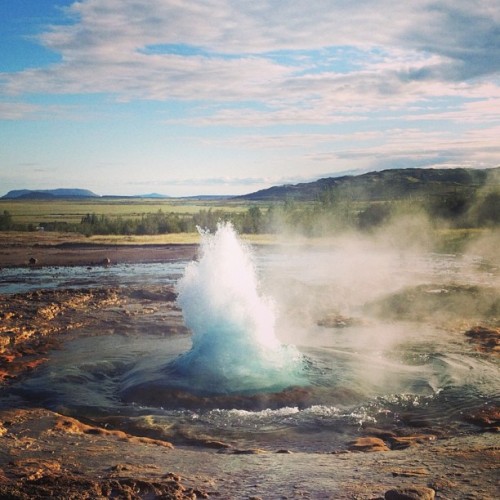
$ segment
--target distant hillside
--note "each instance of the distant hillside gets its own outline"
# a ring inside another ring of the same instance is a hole
[[[159,193],[151,193],[147,194],[144,194],[133,196],[137,198],[152,199],[161,199],[172,198],[168,195],[167,195]]]
[[[500,178],[500,168],[490,169],[466,169],[462,168],[450,169],[433,169],[411,168],[409,169],[394,169],[368,173],[355,176],[347,176],[324,178],[313,182],[278,186],[273,187],[237,197],[238,199],[270,201],[288,200],[307,201],[316,200],[327,192],[334,192],[338,190],[339,193],[348,194],[351,199],[364,200],[382,200],[403,198],[412,195],[418,196],[449,193],[457,189],[477,189],[485,184],[490,174],[495,174]]]
[[[64,198],[83,197],[87,198],[90,197],[95,198],[100,196],[89,190],[83,189],[68,189],[60,188],[62,189],[40,190],[30,190],[26,189],[18,190],[11,190],[1,198],[4,199],[43,199]]]
[[[201,201],[221,201],[227,199],[234,198],[234,196],[226,195],[192,195],[194,196],[188,196],[182,197],[180,198],[184,200]]]
[[[104,200],[120,200],[118,199],[129,200],[149,199],[164,200],[171,199],[172,197],[168,195],[165,195],[157,193],[149,193],[151,194],[129,195],[102,195],[100,198]]]

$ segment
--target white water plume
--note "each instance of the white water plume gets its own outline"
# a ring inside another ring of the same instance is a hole
[[[272,300],[259,294],[257,278],[251,252],[238,238],[230,223],[220,223],[215,234],[211,234],[207,231],[200,231],[202,236],[200,260],[190,263],[178,285],[178,302],[182,309],[186,325],[192,330],[192,348],[169,365],[168,374],[179,385],[188,390],[199,390],[216,393],[245,393],[263,391],[277,391],[291,386],[304,384],[302,356],[295,347],[282,345],[275,334],[275,314]]]

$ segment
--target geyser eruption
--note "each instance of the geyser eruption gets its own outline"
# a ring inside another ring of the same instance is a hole
[[[295,385],[304,385],[305,379],[302,371],[303,363],[302,356],[294,346],[286,346],[280,343],[275,334],[275,314],[272,301],[259,294],[256,272],[250,251],[238,238],[230,223],[219,223],[215,235],[201,230],[202,239],[199,260],[189,264],[178,286],[178,302],[182,309],[185,322],[192,332],[192,348],[168,365],[167,374],[175,386],[190,390],[221,394],[249,394],[262,391],[273,392]]]

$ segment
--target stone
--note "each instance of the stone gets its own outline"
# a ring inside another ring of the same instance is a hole
[[[236,449],[229,452],[235,455],[252,455],[263,454],[267,453],[267,451],[262,449],[257,448],[253,448],[249,449]]]
[[[56,420],[54,428],[54,431],[58,432],[62,432],[70,434],[83,434],[106,437],[114,437],[120,440],[134,443],[138,443],[154,445],[166,448],[173,449],[173,445],[169,442],[142,436],[134,436],[119,430],[109,430],[104,428],[87,425],[74,418],[63,416],[59,416]]]
[[[496,406],[490,407],[485,407],[472,413],[465,415],[465,420],[475,425],[481,427],[485,431],[498,432],[500,428],[500,407]]]
[[[387,491],[384,496],[385,500],[433,500],[435,497],[435,492],[432,488],[417,486],[410,487],[396,488]]]
[[[393,470],[392,473],[393,477],[419,477],[429,475],[430,473],[428,469],[421,467],[417,467],[419,468],[413,468],[401,469]]]
[[[348,446],[350,451],[368,452],[372,452],[389,451],[389,449],[383,440],[379,438],[373,437],[360,437],[355,440],[350,442]]]
[[[477,345],[477,349],[483,352],[491,352],[496,354],[500,354],[500,328],[496,328],[481,326],[475,326],[465,332],[465,335],[473,342]]]
[[[406,448],[420,444],[424,442],[432,441],[436,440],[436,436],[431,434],[421,434],[423,435],[407,436],[391,437],[388,439],[392,450],[397,450],[406,449]]]

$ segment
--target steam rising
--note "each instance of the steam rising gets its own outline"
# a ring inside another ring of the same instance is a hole
[[[220,224],[215,233],[203,232],[199,260],[187,265],[184,276],[178,283],[178,302],[192,335],[158,335],[137,322],[138,335],[88,337],[68,344],[67,350],[56,352],[45,369],[38,370],[29,381],[22,381],[19,394],[54,409],[67,408],[77,414],[119,415],[119,420],[135,425],[151,409],[145,434],[185,442],[215,440],[248,447],[269,446],[328,451],[342,447],[366,424],[397,432],[425,424],[440,433],[463,432],[464,417],[499,404],[496,345],[500,314],[498,253],[499,233],[496,228],[483,232],[460,252],[436,252],[432,221],[406,215],[371,232],[344,233],[317,241],[288,239],[283,246],[246,248],[229,224]],[[491,329],[485,344],[463,333],[476,325]]]
[[[421,213],[413,215],[400,214],[371,232],[355,231],[344,231],[335,236],[309,240],[289,237],[281,249],[283,256],[280,261],[270,262],[263,275],[263,285],[276,301],[280,317],[277,325],[278,335],[298,345],[323,344],[323,336],[311,330],[317,325],[327,323],[333,325],[329,333],[339,339],[338,332],[349,332],[349,349],[370,344],[373,350],[390,349],[408,339],[407,325],[402,325],[400,330],[387,328],[386,321],[431,321],[447,327],[463,328],[463,322],[492,322],[498,310],[499,257],[500,231],[493,229],[468,233],[440,226]],[[336,324],[349,327],[334,329]]]
[[[219,224],[216,234],[202,231],[201,258],[188,266],[184,276],[178,285],[179,294],[178,302],[182,309],[186,325],[192,330],[192,348],[169,365],[169,376],[176,380],[176,384],[188,388],[215,393],[245,393],[257,391],[276,391],[290,386],[304,383],[301,373],[301,356],[293,346],[283,346],[275,335],[275,316],[273,304],[269,299],[260,295],[255,270],[250,251],[239,241],[231,224]]]

